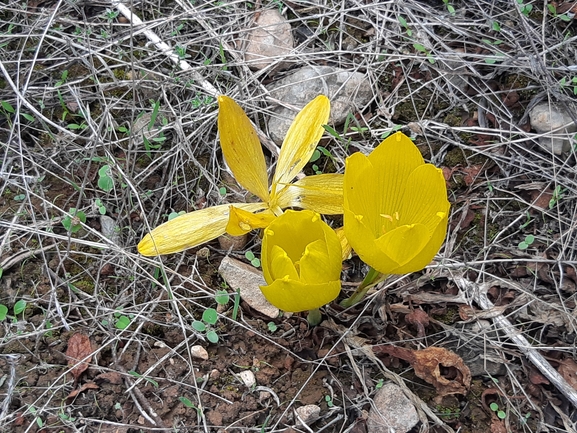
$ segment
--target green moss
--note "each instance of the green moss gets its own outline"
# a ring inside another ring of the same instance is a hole
[[[458,320],[460,320],[459,311],[457,307],[448,307],[445,313],[441,315],[433,315],[434,318],[439,321],[446,324],[452,324],[456,322]]]

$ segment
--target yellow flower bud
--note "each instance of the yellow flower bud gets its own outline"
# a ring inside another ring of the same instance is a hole
[[[317,213],[309,210],[297,211],[288,210],[272,222],[264,231],[261,261],[265,280],[269,285],[259,287],[269,302],[280,309],[290,312],[297,312],[316,309],[334,300],[340,292],[341,253],[341,243],[337,235],[320,217]]]

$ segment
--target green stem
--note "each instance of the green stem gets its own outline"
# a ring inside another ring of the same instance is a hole
[[[340,305],[343,307],[348,308],[356,304],[362,300],[370,288],[383,281],[387,276],[377,271],[371,267],[367,274],[362,282],[352,295],[348,298],[341,301]]]
[[[317,308],[318,309],[313,309],[308,311],[307,319],[308,323],[312,326],[316,326],[319,325],[322,320],[322,314],[321,314],[319,309]]]

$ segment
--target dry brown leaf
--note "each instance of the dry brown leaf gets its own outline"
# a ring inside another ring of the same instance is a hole
[[[454,394],[466,394],[471,382],[471,374],[469,369],[458,355],[446,349],[433,347],[415,351],[398,347],[396,346],[389,345],[385,346],[377,346],[373,347],[374,354],[385,353],[409,362],[413,367],[416,375],[420,378],[433,385],[437,391],[439,397]]]
[[[428,314],[424,311],[420,309],[415,309],[405,316],[406,322],[413,325],[417,328],[417,338],[421,338],[425,336],[425,328],[428,327],[430,322]]]
[[[571,358],[567,358],[558,362],[560,362],[558,369],[559,374],[568,382],[570,386],[577,390],[577,363]]]
[[[118,385],[123,383],[122,377],[118,372],[112,371],[110,372],[102,373],[96,376],[94,380],[104,380],[112,384],[114,384]]]
[[[99,386],[97,385],[93,382],[89,382],[85,384],[84,384],[78,389],[71,391],[69,395],[65,398],[70,401],[72,399],[82,392],[88,389],[99,389]]]
[[[86,334],[76,333],[69,339],[66,354],[67,359],[68,357],[68,366],[71,367],[70,373],[76,383],[81,374],[87,369],[92,358],[92,352],[93,352],[89,337]]]

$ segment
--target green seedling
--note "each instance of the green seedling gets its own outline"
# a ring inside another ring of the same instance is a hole
[[[563,89],[568,88],[574,93],[572,94],[577,95],[577,76],[575,76],[571,78],[564,77],[561,79],[559,83],[561,90],[565,90]]]
[[[180,60],[184,60],[191,57],[191,56],[186,53],[186,47],[178,45],[175,46],[175,51]]]
[[[104,16],[107,21],[110,22],[114,21],[118,16],[119,15],[119,11],[111,9],[106,9]]]
[[[491,27],[493,31],[500,32],[501,30],[501,26],[499,22],[498,21],[494,21],[491,23]]]
[[[70,208],[69,211],[70,215],[66,217],[62,220],[62,224],[66,230],[70,233],[75,233],[79,231],[82,227],[82,223],[86,223],[87,218],[85,212],[79,211],[75,208]]]
[[[128,372],[131,376],[138,378],[142,378],[152,384],[155,388],[159,388],[159,383],[154,380],[150,378],[142,376],[142,375],[133,370],[132,370]]]
[[[524,223],[520,226],[521,231],[522,230],[529,226],[533,221],[533,220],[530,215],[529,211],[526,211],[526,219]]]
[[[531,4],[526,4],[525,5],[524,0],[517,0],[518,5],[519,3],[520,10],[522,14],[528,17],[531,12],[533,8],[533,5]]]
[[[521,250],[525,250],[529,248],[530,245],[534,242],[535,238],[533,235],[528,235],[524,238],[526,239],[518,244],[518,248]]]
[[[185,397],[179,397],[179,401],[182,403],[187,407],[192,408],[196,410],[198,415],[201,416],[202,414],[202,412],[200,408],[193,404],[191,400]]]
[[[556,186],[553,192],[552,198],[550,199],[549,204],[549,208],[551,209],[562,199],[564,194],[566,191],[566,189],[564,189],[560,186]]]
[[[261,264],[260,259],[257,258],[252,251],[247,251],[245,254],[245,258],[255,267],[257,268],[260,267]]]
[[[8,308],[6,305],[2,304],[0,304],[0,321],[2,321],[7,318]]]
[[[568,16],[566,13],[562,14],[557,13],[555,5],[551,4],[547,5],[549,11],[553,16],[554,17],[566,22],[570,22],[572,19],[572,17]]]
[[[206,337],[209,342],[216,344],[219,340],[218,334],[212,328],[216,323],[218,319],[218,314],[216,310],[212,308],[207,308],[202,315],[202,321],[196,320],[192,323],[192,327],[199,332],[205,332]]]
[[[326,395],[325,398],[325,402],[326,402],[328,407],[331,408],[333,408],[335,406],[331,396],[330,395]]]
[[[377,390],[383,387],[384,383],[384,379],[382,378],[380,378],[377,382],[375,386],[375,390],[376,388]]]
[[[495,402],[494,402],[489,405],[490,409],[495,412],[498,418],[502,420],[506,418],[507,416],[506,412],[502,410],[499,409],[499,405]]]
[[[112,191],[114,187],[114,180],[112,177],[111,169],[110,165],[104,165],[99,169],[98,174],[99,178],[98,181],[98,185],[103,191],[108,192]]]
[[[19,202],[24,201],[24,200],[26,197],[26,195],[24,194],[19,194],[14,196],[13,200]]]
[[[276,324],[275,323],[271,321],[272,322],[268,322],[267,325],[268,330],[272,333],[276,332],[278,328]]]
[[[406,20],[403,16],[399,16],[398,19],[399,22],[404,29],[408,37],[411,37],[413,33],[408,24]]]
[[[217,290],[215,296],[215,300],[218,304],[223,306],[227,305],[230,300],[229,293],[225,290]]]
[[[29,409],[28,409],[31,414],[35,416],[35,421],[39,428],[43,428],[44,424],[43,420],[37,415],[37,411],[35,407],[34,406],[30,406]]]
[[[428,60],[431,64],[435,64],[435,60],[431,54],[426,48],[424,45],[418,43],[414,43],[413,46],[417,51],[423,52],[426,56]]]
[[[219,194],[223,197],[225,197],[227,193],[227,188],[223,186],[219,188]]]
[[[133,318],[133,315],[126,316],[121,313],[121,309],[120,307],[115,310],[114,314],[114,325],[116,329],[123,330],[129,327],[131,323],[131,318]]]
[[[183,29],[184,25],[185,24],[181,23],[171,32],[171,36],[173,37],[179,35],[180,35],[181,30]]]
[[[26,301],[21,299],[14,304],[13,311],[15,316],[16,316],[24,312],[27,306],[27,305]]]
[[[391,129],[383,133],[380,138],[383,140],[385,139],[393,133],[398,131],[403,128],[402,127],[401,125],[394,125]]]
[[[449,2],[449,0],[443,0],[443,2],[445,5],[450,15],[454,16],[456,12],[455,13],[455,9]]]
[[[98,211],[101,215],[105,215],[106,213],[106,207],[105,207],[100,199],[96,199],[95,202],[95,206],[97,207]]]

